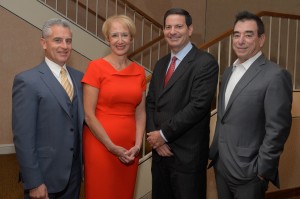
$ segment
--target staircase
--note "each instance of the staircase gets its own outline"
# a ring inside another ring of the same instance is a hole
[[[132,18],[135,23],[137,29],[137,33],[134,39],[131,51],[129,57],[145,67],[149,71],[153,70],[154,65],[158,59],[168,52],[168,48],[166,43],[163,39],[162,29],[162,25],[143,12],[126,0],[37,0],[51,9],[65,17],[95,37],[105,41],[105,38],[101,31],[103,23],[109,16],[117,14],[124,14]]]
[[[142,65],[151,73],[157,60],[169,52],[168,46],[163,38],[162,25],[129,2],[125,0],[37,0],[40,2],[64,16],[88,32],[95,37],[104,40],[101,30],[103,22],[111,15],[120,14],[124,14],[132,18],[136,25],[137,31],[129,57]],[[271,60],[286,68],[293,75],[293,80],[294,90],[300,90],[300,73],[297,67],[300,63],[300,34],[299,27],[300,15],[291,15],[264,11],[257,14],[263,19],[265,24],[267,40],[263,50],[266,56]],[[218,60],[220,67],[220,74],[222,74],[225,68],[231,64],[236,58],[232,50],[231,43],[231,37],[232,29],[230,29],[218,37],[211,41],[199,46],[199,48],[206,50],[215,56]]]
[[[72,28],[78,39],[74,39],[73,48],[89,59],[94,59],[99,57],[99,55],[107,54],[110,50],[105,41],[101,31],[102,25],[106,18],[115,14],[125,14],[131,17],[135,21],[137,28],[137,35],[135,39],[131,50],[130,57],[145,67],[150,74],[157,60],[166,54],[169,50],[166,43],[163,38],[162,30],[162,26],[126,0],[28,0],[24,1],[14,0],[0,0],[0,5],[11,11],[36,27],[40,28],[43,22],[52,17],[65,17],[72,22]],[[262,12],[257,15],[262,17],[266,27],[266,32],[267,40],[263,50],[266,57],[286,68],[292,74],[294,91],[299,93],[300,89],[300,30],[299,26],[300,16],[269,12]],[[209,52],[215,56],[219,63],[220,67],[220,77],[226,67],[230,65],[236,58],[232,50],[231,41],[232,28],[218,37],[198,47]],[[150,172],[151,164],[151,154],[145,143],[140,163],[135,198],[139,198],[151,190],[151,176]],[[214,130],[214,119],[217,107],[213,107],[212,116],[211,129]],[[299,118],[299,111],[293,115]],[[216,98],[213,104],[218,104]],[[218,89],[216,95],[218,95]]]

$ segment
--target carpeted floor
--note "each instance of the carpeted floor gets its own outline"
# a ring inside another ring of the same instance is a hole
[[[9,154],[7,155],[0,155],[0,199],[22,199],[23,197],[23,190],[22,185],[18,180],[18,173],[19,169],[15,154]],[[81,186],[81,190],[80,199],[84,199],[83,192],[84,194],[83,186]],[[140,199],[151,199],[151,193],[150,193]],[[300,195],[296,197],[288,198],[290,199],[300,199]]]
[[[0,199],[22,199],[23,197],[23,190],[22,185],[19,181],[18,173],[19,169],[15,154],[9,154],[7,155],[0,155]],[[83,185],[81,191],[81,197],[79,198],[83,199]]]
[[[23,191],[21,183],[18,182],[18,169],[19,171],[18,164],[16,158],[14,154],[10,154],[8,155],[0,155],[0,199],[19,199],[23,198]]]

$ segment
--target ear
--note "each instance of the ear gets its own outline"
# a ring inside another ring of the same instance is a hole
[[[189,37],[192,35],[193,31],[193,25],[192,24],[188,27]]]
[[[262,34],[259,38],[259,44],[261,48],[262,48],[265,42],[265,38],[266,38],[265,34]]]
[[[40,41],[40,43],[43,49],[46,50],[47,49],[46,40],[47,39],[41,38]]]

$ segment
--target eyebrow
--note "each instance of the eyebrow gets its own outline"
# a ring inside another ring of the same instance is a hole
[[[250,33],[254,34],[254,31],[250,30],[246,30],[248,31],[245,31],[245,33]],[[234,31],[233,34],[240,33],[239,31]]]

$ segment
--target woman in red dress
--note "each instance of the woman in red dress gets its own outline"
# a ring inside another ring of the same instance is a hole
[[[131,19],[124,15],[117,15],[107,19],[102,28],[103,33],[109,43],[111,50],[110,54],[102,58],[90,62],[86,72],[82,80],[83,84],[85,120],[87,125],[84,127],[83,142],[84,164],[85,180],[85,199],[133,199],[138,163],[138,156],[142,142],[145,126],[145,96],[146,84],[144,68],[128,59],[127,55],[136,31],[135,26]]]

